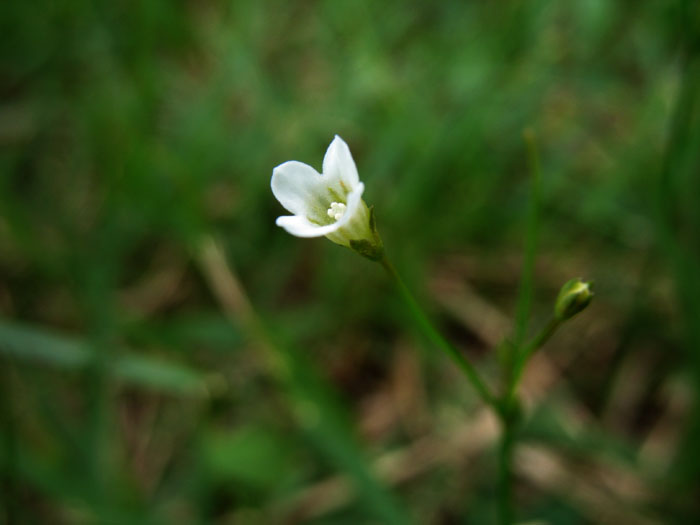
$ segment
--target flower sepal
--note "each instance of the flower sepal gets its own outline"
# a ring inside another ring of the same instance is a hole
[[[374,206],[369,207],[369,219],[368,223],[369,229],[369,235],[361,239],[353,239],[349,240],[349,247],[358,254],[373,261],[380,261],[383,257],[384,252],[383,248],[383,244],[376,227],[376,222],[374,210]]]

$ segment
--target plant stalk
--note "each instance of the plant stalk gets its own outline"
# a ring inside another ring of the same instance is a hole
[[[502,525],[512,525],[514,517],[513,496],[513,456],[515,440],[515,422],[512,418],[502,417],[502,429],[499,446],[499,473],[498,496],[498,511],[499,523]]]
[[[505,404],[510,404],[514,401],[516,393],[526,365],[533,354],[547,342],[563,322],[555,318],[551,318],[538,334],[521,350],[516,350],[516,356],[504,400]]]
[[[405,303],[421,330],[433,344],[442,350],[462,371],[485,403],[498,412],[498,402],[478,373],[475,368],[462,353],[442,336],[419,305],[389,260],[385,253],[379,261],[391,277]]]
[[[499,448],[499,479],[498,498],[499,522],[503,525],[512,525],[514,518],[513,491],[513,461],[517,428],[520,421],[520,412],[517,394],[517,389],[526,365],[531,356],[548,341],[562,323],[562,321],[552,318],[533,339],[521,349],[516,348],[515,353],[516,357],[506,390],[499,402],[499,414],[502,426],[502,430]]]

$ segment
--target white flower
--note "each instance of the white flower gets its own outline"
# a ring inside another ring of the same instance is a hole
[[[276,224],[291,234],[300,237],[316,237],[325,236],[333,242],[353,249],[370,258],[376,258],[381,250],[381,241],[375,231],[373,218],[370,210],[362,199],[364,184],[360,182],[356,166],[346,143],[337,134],[328,148],[323,161],[323,174],[319,174],[315,169],[308,165],[297,161],[288,161],[274,168],[271,181],[272,192],[281,204],[294,215],[278,217]]]

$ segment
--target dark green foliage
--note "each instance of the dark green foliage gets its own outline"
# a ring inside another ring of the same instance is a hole
[[[486,523],[493,518],[496,472],[493,440],[458,442],[460,425],[479,422],[480,403],[451,364],[419,338],[378,265],[328,241],[292,238],[273,223],[283,211],[270,193],[271,168],[292,158],[320,168],[324,150],[336,132],[348,142],[366,187],[364,199],[375,207],[386,252],[451,338],[496,383],[493,333],[525,341],[546,321],[560,285],[576,275],[596,281],[596,300],[549,341],[533,364],[530,396],[523,405],[522,454],[514,476],[518,518],[557,523],[621,522],[620,508],[632,523],[697,521],[700,472],[700,75],[700,8],[694,0],[434,2],[318,1],[102,2],[1,2],[0,8],[0,523],[382,523],[413,518],[419,523]],[[202,238],[218,238],[264,331],[238,310],[229,318],[199,257]],[[528,220],[531,162],[521,136],[527,127],[536,133],[540,167],[537,231]],[[568,493],[546,476],[557,460],[599,500]],[[546,450],[556,461],[532,470],[532,451]],[[383,456],[378,478],[368,465]],[[518,320],[503,329],[501,318]]]

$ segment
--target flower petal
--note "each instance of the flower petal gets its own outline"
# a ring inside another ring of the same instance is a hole
[[[313,214],[312,206],[318,199],[318,195],[322,190],[323,180],[321,176],[315,169],[308,165],[297,161],[288,161],[274,168],[271,183],[272,192],[279,202],[289,211],[297,215],[308,216]]]
[[[333,181],[338,180],[342,182],[343,189],[348,193],[353,190],[359,182],[359,177],[357,169],[347,144],[337,135],[336,135],[328,148],[323,161],[323,173],[324,177],[328,177],[329,181]]]
[[[335,231],[341,226],[340,221],[329,225],[321,226],[315,224],[311,222],[305,217],[297,215],[295,216],[281,216],[276,219],[276,224],[284,229],[289,233],[298,237],[303,237],[307,238],[324,236]]]

